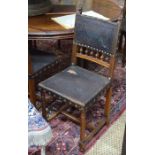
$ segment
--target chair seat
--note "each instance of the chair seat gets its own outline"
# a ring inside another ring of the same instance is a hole
[[[73,102],[74,103],[84,107],[89,103],[92,99],[110,83],[110,80],[107,78],[103,76],[97,74],[93,72],[87,70],[78,66],[71,66],[60,72],[58,73],[44,81],[40,82],[39,85],[42,88],[52,92],[60,96]]]
[[[33,72],[36,72],[40,70],[46,66],[50,64],[55,61],[56,57],[55,55],[47,53],[43,52],[45,53],[31,54],[32,68]]]

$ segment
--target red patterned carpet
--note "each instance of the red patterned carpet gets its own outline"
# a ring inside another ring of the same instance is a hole
[[[78,141],[79,143],[80,127],[75,124],[69,120],[65,117],[60,115],[60,116],[55,119],[53,119],[50,123],[52,129],[53,137],[50,142],[47,146],[46,149],[47,155],[78,155],[82,154],[79,150]],[[113,123],[122,113],[125,109],[126,101],[125,97],[126,85],[126,72],[124,67],[123,69],[119,63],[118,62],[115,72],[113,84],[113,93],[111,103],[112,104],[111,111],[111,119]],[[97,120],[102,117],[104,120],[104,114],[103,110],[104,104],[104,97],[101,97],[97,102],[91,109],[88,114],[87,112],[87,117],[88,123],[92,120],[95,124]],[[87,150],[91,148],[91,147],[101,135],[105,133],[108,128],[106,126],[102,128],[102,129],[91,141],[87,146]],[[99,70],[98,68],[94,69],[101,74],[106,74],[106,70]],[[55,106],[56,104],[55,108],[59,108],[59,104],[60,106],[62,104],[58,101],[56,101]],[[79,113],[76,110],[71,113],[74,113],[78,118]],[[35,152],[38,155],[40,155],[40,151]],[[33,154],[35,153],[30,153]]]

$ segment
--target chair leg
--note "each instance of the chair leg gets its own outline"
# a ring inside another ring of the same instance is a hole
[[[111,101],[112,91],[112,87],[110,87],[107,92],[106,96],[105,109],[106,123],[108,126],[110,123],[110,117],[111,105]]]
[[[80,141],[83,141],[85,137],[86,121],[86,111],[84,110],[81,111],[80,122]],[[80,145],[80,150],[83,151],[84,150],[83,146]]]
[[[42,116],[47,120],[46,106],[45,92],[41,91],[41,95],[42,107]]]
[[[29,79],[28,82],[29,91],[30,97],[31,102],[33,103],[36,108],[36,100],[35,87],[35,80],[33,79]]]

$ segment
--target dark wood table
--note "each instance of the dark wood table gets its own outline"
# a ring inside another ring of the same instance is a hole
[[[44,15],[42,15],[31,17],[28,18],[28,39],[30,40],[34,40],[59,39],[69,39],[73,38],[74,30],[72,29],[66,29],[60,25],[50,19],[53,17],[55,17],[73,13],[77,12],[74,6],[65,6],[55,5],[50,12]],[[92,10],[93,10],[111,19],[112,20],[118,19],[121,15],[121,8],[116,4],[110,0],[93,0],[92,6]]]
[[[48,13],[44,15],[42,15],[31,17],[28,18],[28,39],[31,40],[37,40],[54,39],[65,39],[72,38],[74,33],[73,29],[70,29],[68,30],[63,27],[52,20],[51,19],[52,17],[56,17],[65,15],[73,13],[75,13],[75,7],[67,6],[55,6],[50,13]]]

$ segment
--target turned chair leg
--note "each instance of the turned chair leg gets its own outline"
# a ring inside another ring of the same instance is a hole
[[[84,110],[81,111],[80,122],[80,142],[82,142],[84,140],[85,136],[86,122],[86,111]],[[80,143],[80,150],[83,151],[84,149],[82,145]]]
[[[36,108],[36,100],[35,87],[35,80],[33,79],[29,79],[28,81],[29,93],[31,102],[33,103]]]
[[[111,101],[112,91],[112,87],[110,87],[107,92],[106,96],[105,109],[106,123],[108,126],[110,123],[110,117],[111,105]]]

